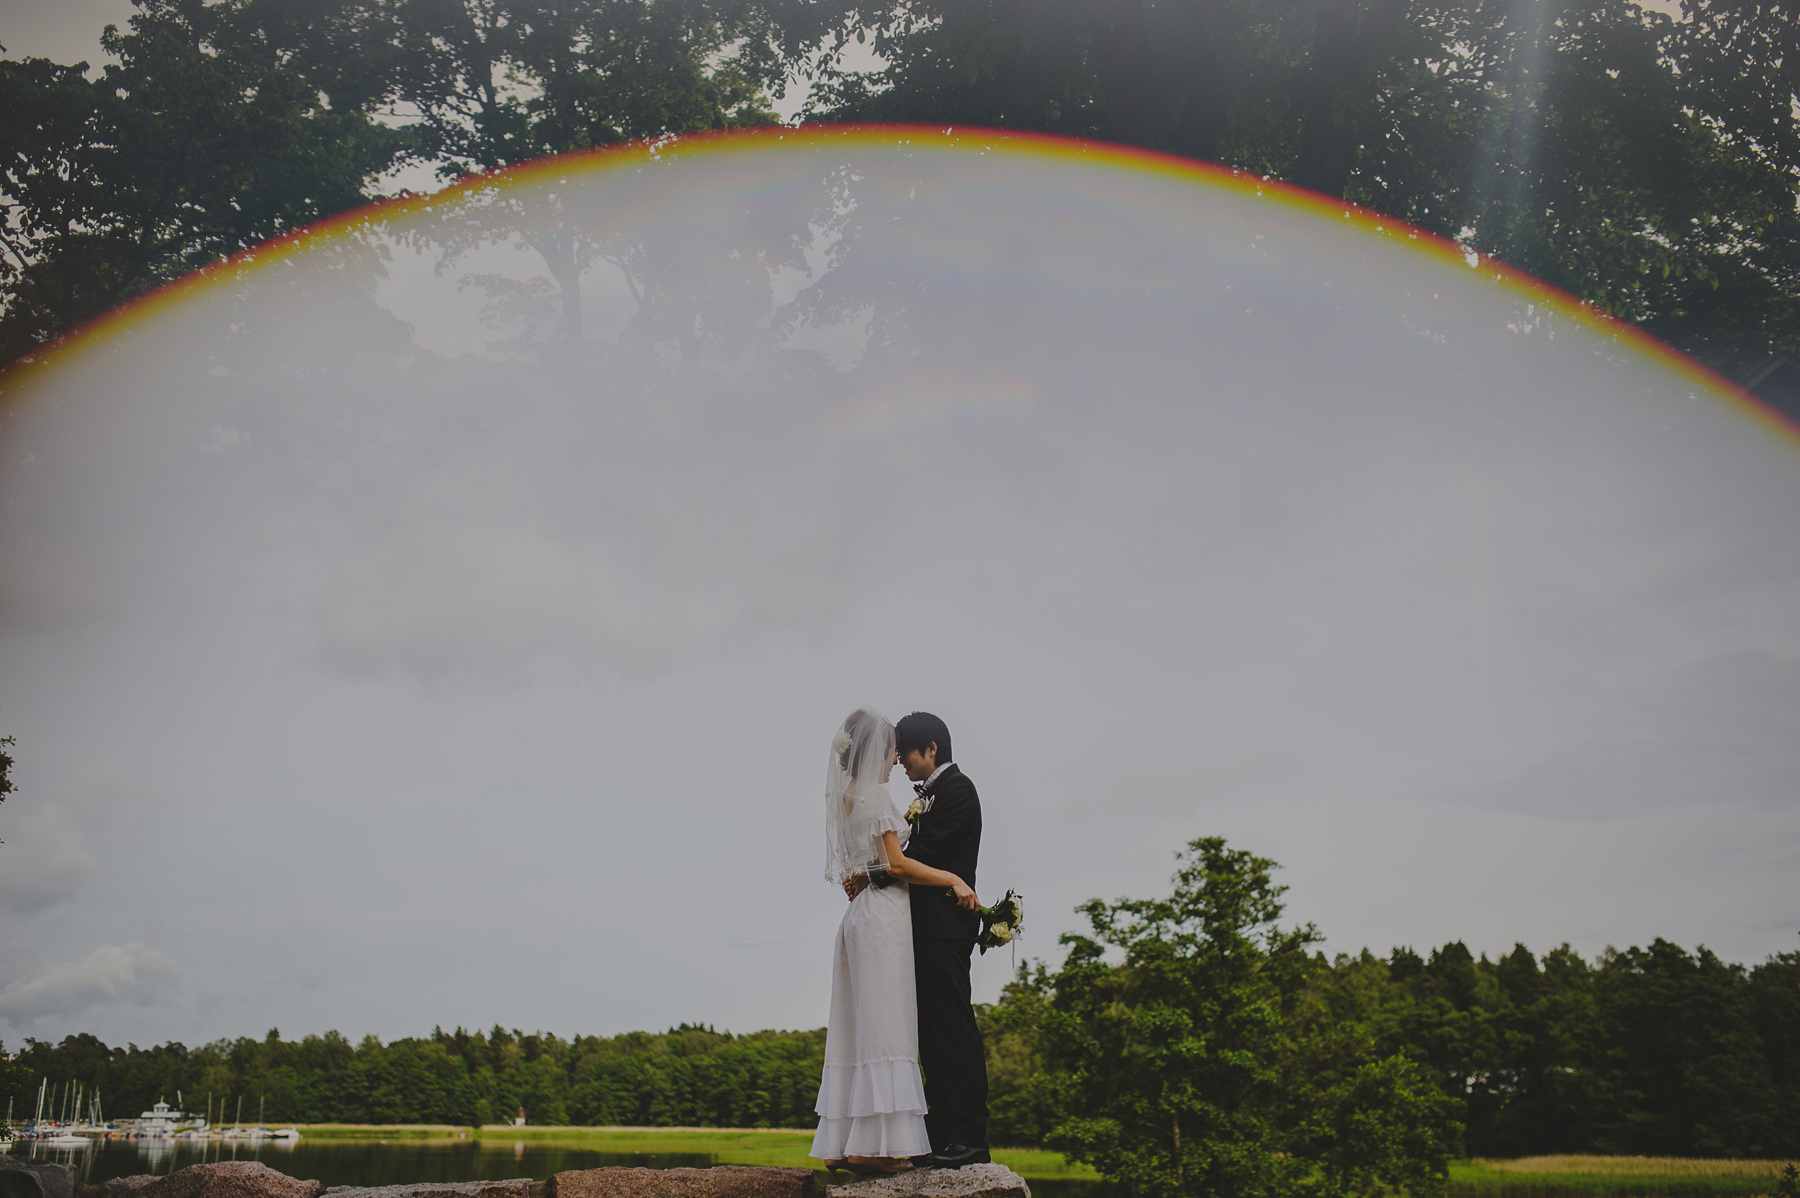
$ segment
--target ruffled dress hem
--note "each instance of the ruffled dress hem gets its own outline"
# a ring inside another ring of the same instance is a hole
[[[820,1120],[809,1155],[824,1161],[850,1156],[883,1157],[913,1157],[931,1152],[923,1121],[926,1105],[919,1066],[913,1058],[886,1058],[849,1065],[827,1064],[823,1069],[819,1099],[815,1108]]]

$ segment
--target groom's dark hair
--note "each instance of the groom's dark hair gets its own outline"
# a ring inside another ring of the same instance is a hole
[[[944,721],[935,715],[924,712],[913,712],[901,718],[896,725],[896,751],[903,755],[914,750],[924,752],[934,741],[937,747],[936,762],[940,765],[953,761],[950,733]]]

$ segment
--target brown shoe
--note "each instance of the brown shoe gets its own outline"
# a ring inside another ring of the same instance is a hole
[[[874,1157],[848,1157],[847,1161],[848,1167],[860,1177],[891,1175],[907,1171],[913,1168],[911,1162],[904,1158]]]

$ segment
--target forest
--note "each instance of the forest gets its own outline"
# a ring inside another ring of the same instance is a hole
[[[1778,954],[1751,968],[1660,940],[1586,959],[1564,944],[1537,955],[1521,944],[1493,961],[1456,941],[1430,950],[1324,956],[1311,926],[1284,927],[1271,862],[1205,838],[1190,844],[1170,897],[1084,905],[1089,932],[1065,934],[1060,966],[1027,960],[997,1003],[979,1008],[989,1061],[994,1144],[1055,1147],[1116,1177],[1179,1166],[1161,1135],[1169,1113],[1190,1121],[1176,1154],[1201,1154],[1230,1140],[1230,1158],[1263,1176],[1293,1160],[1359,1161],[1371,1135],[1409,1136],[1406,1159],[1580,1153],[1773,1158],[1800,1156],[1800,952]],[[76,1083],[112,1116],[134,1116],[161,1098],[226,1119],[261,1112],[271,1126],[293,1122],[485,1124],[510,1121],[520,1107],[534,1125],[809,1127],[823,1058],[824,1029],[737,1034],[686,1024],[664,1031],[605,1036],[435,1029],[419,1037],[354,1042],[337,1032],[138,1047],[73,1034],[56,1043],[28,1040],[0,1069],[0,1097],[28,1119],[43,1081],[62,1097]]]
[[[528,0],[140,0],[127,28],[107,27],[101,64],[0,59],[0,363],[14,360],[134,296],[275,236],[399,191],[399,177],[452,179],[561,152],[776,123],[778,105],[804,122],[909,122],[1031,130],[1215,162],[1370,207],[1528,271],[1736,378],[1800,340],[1800,48],[1790,6],[1753,0],[1692,0],[1649,7],[1621,0]]]

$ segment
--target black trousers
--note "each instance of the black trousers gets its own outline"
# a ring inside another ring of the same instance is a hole
[[[984,1044],[972,1009],[970,972],[973,940],[937,940],[914,943],[921,1068],[928,1110],[925,1120],[930,1142],[934,1151],[956,1144],[986,1149],[988,1085]]]

